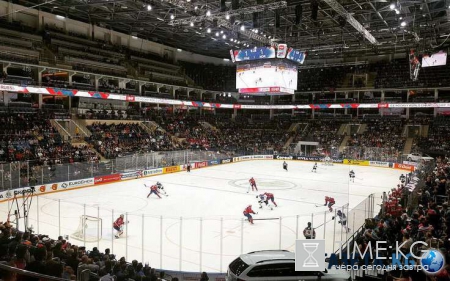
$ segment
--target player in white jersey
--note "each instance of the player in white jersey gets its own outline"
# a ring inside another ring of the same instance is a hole
[[[347,227],[347,219],[345,214],[340,210],[338,210],[337,213],[337,215],[339,219],[338,223],[341,224],[345,231],[348,232],[350,231],[350,228]],[[335,218],[336,217],[332,217],[333,221]]]
[[[350,181],[354,182],[355,177],[355,173],[352,169],[349,173],[349,177]]]
[[[158,181],[156,184],[156,185],[158,188],[159,192],[162,192],[162,194],[167,195],[167,193],[164,189],[164,186]]]
[[[155,185],[157,188],[157,192],[161,194],[162,194],[167,197],[168,195],[164,188],[164,186],[159,182],[158,181]],[[151,189],[154,184],[149,181],[148,181],[144,183],[144,186]]]
[[[266,207],[271,209],[272,211],[273,209],[273,208],[270,203],[269,205],[267,194],[266,196],[266,194],[259,194],[261,195],[257,195],[256,197],[258,200],[259,207],[261,210],[263,206],[263,202],[264,203]]]
[[[317,162],[316,162],[313,167],[311,172],[312,172],[316,173],[317,171]]]
[[[332,161],[330,157],[328,156],[327,155],[324,159],[324,165],[328,165],[331,166],[332,165]]]

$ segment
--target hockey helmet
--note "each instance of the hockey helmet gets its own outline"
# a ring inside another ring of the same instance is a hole
[[[119,216],[122,218],[124,218],[124,215],[122,214]]]
[[[341,210],[339,210],[338,209],[337,214],[342,214]]]

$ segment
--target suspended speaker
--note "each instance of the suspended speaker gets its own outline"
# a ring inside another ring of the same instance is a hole
[[[239,0],[232,0],[232,9],[234,10],[239,9],[240,3],[239,5]]]
[[[295,13],[296,17],[295,21],[296,25],[297,25],[301,24],[302,18],[302,8],[301,4],[299,4],[295,6]]]
[[[311,19],[315,21],[317,20],[318,12],[318,2],[314,0],[312,0],[311,3]]]
[[[276,10],[275,15],[275,24],[276,28],[279,28],[280,26],[280,14],[278,10]]]
[[[258,16],[258,12],[254,12],[256,13],[253,13],[253,28],[259,28]]]
[[[220,8],[221,6],[220,11],[223,12],[227,9],[226,8],[225,2],[227,1],[224,0],[220,0]]]

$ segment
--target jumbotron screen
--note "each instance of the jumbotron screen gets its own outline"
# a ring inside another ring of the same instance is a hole
[[[259,94],[257,93],[288,94],[293,94],[297,87],[297,79],[298,75],[296,63],[279,59],[272,59],[270,60],[263,60],[238,62],[236,70],[236,87],[240,93]]]

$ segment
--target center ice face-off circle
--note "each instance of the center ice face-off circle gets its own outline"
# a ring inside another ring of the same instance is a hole
[[[299,187],[295,183],[288,181],[278,179],[274,179],[254,178],[256,179],[258,188],[266,190],[284,190],[293,189]],[[232,186],[244,189],[247,189],[249,185],[249,179],[240,179],[236,180],[232,180],[228,182]]]

